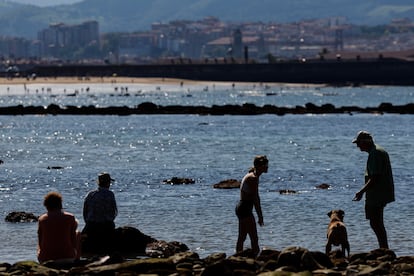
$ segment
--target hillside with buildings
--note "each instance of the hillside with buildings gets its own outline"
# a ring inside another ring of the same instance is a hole
[[[346,18],[350,23],[358,25],[378,25],[389,24],[392,19],[399,18],[414,18],[414,4],[412,0],[381,0],[375,1],[345,0],[315,0],[311,1],[303,0],[288,1],[282,0],[262,0],[258,1],[242,0],[143,0],[139,1],[133,0],[85,0],[74,4],[42,7],[30,5],[25,5],[14,3],[10,0],[0,0],[0,36],[15,36],[36,39],[37,32],[55,23],[77,24],[91,20],[98,21],[101,33],[116,32],[132,32],[149,30],[154,22],[166,23],[177,20],[200,20],[209,16],[214,16],[225,22],[264,22],[287,23],[319,18],[340,17]]]
[[[410,57],[409,53],[414,47],[414,23],[408,19],[395,19],[390,24],[370,27],[350,24],[345,18],[339,17],[309,20],[290,23],[274,23],[252,22],[228,23],[214,17],[207,17],[200,20],[177,20],[164,23],[153,23],[148,31],[135,32],[101,33],[98,21],[86,21],[79,24],[68,24],[62,23],[52,24],[38,32],[36,39],[27,39],[19,37],[0,37],[0,59],[5,62],[22,63],[37,63],[41,62],[112,64],[184,63],[199,62],[243,62],[266,63],[287,60],[298,60],[334,58],[338,55],[363,58],[388,54],[395,52],[407,53],[404,58]]]
[[[395,56],[399,53],[404,53],[403,58],[411,58],[410,52],[414,47],[414,22],[408,17],[390,19],[389,23],[378,25],[363,25],[352,23],[347,16],[337,16],[287,21],[272,21],[250,20],[230,21],[216,16],[206,16],[191,20],[198,14],[180,15],[180,19],[151,21],[150,27],[137,31],[131,14],[145,14],[140,18],[160,18],[159,14],[174,10],[172,3],[188,3],[188,10],[204,10],[212,12],[219,7],[209,7],[205,1],[176,0],[165,6],[165,0],[140,1],[139,9],[128,11],[137,1],[122,0],[123,6],[117,1],[86,0],[77,4],[58,6],[52,9],[29,6],[34,12],[41,13],[45,11],[61,11],[61,20],[42,25],[31,38],[17,35],[0,35],[0,58],[5,67],[10,63],[54,63],[133,64],[164,63],[183,63],[198,62],[231,63],[242,62],[267,63],[286,60],[302,60],[344,57],[361,58],[389,55]],[[28,6],[0,0],[0,21],[5,17],[4,10],[12,13],[16,6],[30,14],[26,9]],[[113,26],[117,28],[122,25],[122,21],[130,19],[131,30],[123,29],[109,32],[105,25],[117,18]],[[1,27],[11,29],[19,22],[17,10],[12,20]],[[92,13],[92,7],[99,7],[99,11],[95,11],[95,16],[100,15],[98,19],[89,19],[84,15]],[[220,8],[230,8],[232,0],[221,4]],[[407,5],[399,11],[409,12],[411,6]],[[122,12],[124,16],[122,20],[116,15]],[[262,4],[270,3],[270,0],[262,0]],[[370,4],[358,5],[366,9]],[[387,6],[388,11],[396,6]],[[404,0],[394,1],[403,4]],[[250,7],[247,1],[244,8]],[[63,20],[70,16],[72,20]],[[282,5],[277,12],[281,13]],[[197,2],[200,6],[192,6]],[[154,8],[159,13],[152,12]]]

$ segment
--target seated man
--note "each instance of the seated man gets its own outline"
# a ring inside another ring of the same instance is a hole
[[[56,192],[49,192],[44,199],[44,205],[48,212],[40,216],[38,222],[38,258],[39,262],[43,262],[51,260],[74,260],[80,258],[80,234],[76,231],[78,224],[73,214],[62,211],[62,196]]]
[[[83,249],[87,252],[108,254],[112,250],[115,226],[114,220],[117,215],[117,207],[115,197],[113,192],[109,190],[110,185],[113,180],[108,173],[101,173],[98,177],[98,189],[89,192],[84,200],[83,215],[85,222],[85,226],[82,231],[83,239]]]

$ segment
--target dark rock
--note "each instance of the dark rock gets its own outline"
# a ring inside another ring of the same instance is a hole
[[[153,103],[149,102],[145,102],[138,105],[137,108],[139,110],[143,113],[149,114],[156,113],[158,108],[158,106]]]
[[[57,170],[64,169],[64,167],[60,166],[48,166],[47,169],[50,170]]]
[[[184,184],[194,184],[195,182],[195,180],[194,179],[186,178],[172,177],[174,178],[168,179],[163,180],[164,183],[173,185]]]
[[[390,272],[392,271],[391,263],[387,262],[383,263],[381,263],[376,266],[366,265],[359,265],[357,269],[358,271],[358,275],[396,275]]]
[[[395,252],[389,249],[385,249],[381,248],[382,249],[377,249],[370,252],[366,257],[366,259],[371,260],[387,261],[393,261],[396,259],[396,255]]]
[[[187,264],[191,263],[197,263],[201,264],[203,263],[200,259],[198,254],[194,252],[186,251],[184,252],[180,252],[173,255],[168,258],[175,264],[179,264],[183,263]]]
[[[4,221],[16,223],[23,222],[36,222],[38,221],[38,217],[31,213],[16,211],[18,212],[12,212],[7,215]]]
[[[298,247],[288,247],[279,254],[278,261],[279,266],[287,266],[297,268],[301,270],[309,270],[311,271],[317,269],[323,268],[323,266],[318,263],[313,257],[312,255],[307,249]]]
[[[404,256],[398,258],[393,262],[394,264],[394,270],[398,272],[399,274],[403,274],[405,273],[406,275],[410,274],[414,274],[414,257],[412,256]]]
[[[221,181],[220,182],[213,185],[213,188],[220,189],[227,189],[240,188],[241,182],[235,179],[230,179]]]
[[[40,114],[38,115],[51,114],[56,115],[61,114],[84,115],[118,115],[122,116],[136,114],[199,114],[203,115],[207,114],[216,115],[246,115],[269,114],[281,115],[290,114],[329,114],[333,113],[342,114],[364,113],[379,114],[387,113],[402,114],[414,114],[414,103],[403,105],[393,105],[389,103],[383,103],[378,107],[366,107],[348,106],[336,107],[330,103],[319,106],[312,103],[308,103],[304,106],[286,107],[279,107],[271,105],[266,105],[261,107],[248,103],[241,105],[231,105],[227,104],[222,106],[214,105],[210,107],[204,106],[183,106],[179,105],[165,106],[159,106],[150,102],[144,102],[133,108],[126,106],[96,107],[91,105],[87,106],[70,106],[61,107],[55,104],[51,104],[47,107],[39,106],[29,106],[25,107],[21,105],[5,107],[0,107],[0,115],[11,115]]]
[[[280,192],[278,193],[286,195],[292,194],[296,194],[298,192],[294,190],[284,189],[283,189],[278,191]]]
[[[89,237],[85,235],[82,236],[82,255],[85,257],[108,255],[112,258],[126,258],[140,256],[145,256],[146,247],[149,243],[157,241],[156,239],[144,234],[136,228],[127,226],[126,226],[116,228],[112,235],[112,238],[103,242],[96,241],[93,237]]]
[[[184,252],[185,252],[189,250],[187,246],[186,245],[176,241],[170,242],[160,240],[151,243],[147,245],[146,251],[146,255],[150,257],[157,258],[166,258],[172,256],[177,253]]]
[[[320,189],[330,189],[331,187],[332,186],[326,183],[321,183],[323,184],[320,184],[316,186],[315,187],[315,188]]]
[[[278,257],[280,253],[280,251],[271,249],[263,249],[260,253],[258,257],[257,256],[257,260],[266,262],[272,260],[277,261]]]
[[[11,267],[11,264],[7,263],[0,263],[0,274],[7,272]]]
[[[239,252],[233,255],[235,257],[254,258],[256,257],[252,250],[253,249],[246,249],[241,252]]]
[[[212,254],[211,254],[204,259],[204,262],[207,264],[212,264],[217,262],[222,261],[227,258],[225,253],[214,253]]]
[[[240,274],[243,275],[248,275],[252,272],[257,272],[260,268],[260,263],[253,258],[249,258],[238,256],[230,256],[230,257],[223,261],[228,266],[229,266],[234,272],[235,270],[248,272],[247,274]]]
[[[145,255],[145,251],[147,247],[147,245],[157,240],[147,235],[146,235],[136,228],[127,226],[122,226],[124,227],[119,227],[115,229],[115,233],[114,237],[116,242],[114,243],[115,247],[114,249],[124,255],[134,254],[139,255]]]
[[[59,270],[47,267],[39,264],[39,263],[32,261],[22,261],[14,264],[13,264],[7,272],[10,275],[57,275],[61,274]]]
[[[121,275],[135,275],[144,274],[167,275],[171,275],[177,272],[176,266],[170,259],[166,258],[149,258],[143,259],[133,260],[115,264],[98,266],[89,266],[81,268],[77,268],[73,270],[70,270],[68,274],[73,275],[118,275],[118,272],[122,272]]]
[[[366,253],[353,254],[349,259],[359,260],[359,263],[339,266],[330,266],[336,261],[332,260],[333,255],[328,256],[321,252],[311,252],[304,248],[298,247],[290,247],[281,251],[266,249],[256,258],[244,257],[249,254],[247,250],[238,256],[234,255],[227,258],[225,253],[214,253],[201,261],[197,253],[188,251],[176,253],[168,257],[145,258],[129,260],[114,256],[106,256],[87,261],[63,262],[48,262],[42,265],[31,261],[19,262],[13,265],[7,264],[0,264],[0,275],[6,275],[129,275],[149,274],[160,275],[239,275],[412,275],[414,271],[414,257],[410,256],[400,257],[393,260],[380,260],[394,257],[393,251],[384,249],[376,250]],[[168,247],[174,243],[161,242]]]
[[[334,267],[334,265],[331,258],[324,253],[317,251],[313,251],[311,252],[312,256],[316,262],[320,265],[325,268],[330,268]]]
[[[219,276],[217,275],[224,276],[232,276],[234,275],[232,270],[229,266],[228,267],[224,261],[220,261],[212,264],[207,265],[204,269],[201,274],[201,276]]]

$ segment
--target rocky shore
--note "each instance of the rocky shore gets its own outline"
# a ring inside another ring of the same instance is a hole
[[[0,107],[0,115],[117,115],[124,116],[129,115],[152,114],[187,114],[210,115],[250,115],[273,114],[281,116],[288,114],[348,114],[365,113],[382,114],[386,113],[401,114],[414,114],[414,103],[402,105],[394,105],[390,103],[382,103],[377,107],[366,107],[350,106],[336,107],[332,104],[324,104],[320,106],[310,103],[305,104],[305,106],[285,107],[280,107],[273,105],[266,105],[259,107],[254,104],[232,105],[214,105],[210,107],[204,106],[184,106],[180,105],[166,106],[157,105],[150,102],[144,102],[134,107],[120,106],[99,107],[91,106],[60,106],[55,104],[51,104],[46,107],[42,106],[26,106],[20,105],[14,106]]]
[[[158,240],[145,234],[133,227],[124,226],[116,229],[115,241],[116,247],[111,249],[110,253],[97,253],[92,250],[83,251],[82,260],[39,263],[35,261],[21,261],[13,264],[5,263],[0,263],[0,275],[144,275],[198,275],[202,276],[235,275],[258,275],[265,276],[290,275],[414,275],[414,256],[405,256],[397,257],[393,250],[379,249],[368,252],[354,253],[348,257],[344,257],[339,249],[328,254],[317,251],[310,251],[305,248],[295,246],[286,248],[281,251],[269,248],[263,249],[259,256],[254,257],[249,249],[239,254],[228,256],[224,253],[214,253],[204,258],[189,250],[188,246],[177,241],[169,242]],[[36,216],[30,213],[22,212],[12,212],[4,219],[9,222],[36,222]],[[216,184],[225,186],[238,184],[237,180],[230,179]]]
[[[356,253],[347,258],[342,257],[339,251],[334,251],[328,256],[321,252],[312,252],[302,247],[290,247],[279,251],[265,248],[257,258],[251,258],[249,249],[238,255],[228,256],[224,253],[215,253],[201,259],[198,254],[190,251],[176,253],[170,256],[156,258],[152,257],[146,257],[126,260],[117,256],[105,256],[93,261],[81,261],[70,263],[61,263],[51,262],[40,264],[34,261],[24,261],[13,264],[4,263],[0,265],[0,275],[145,275],[199,275],[203,276],[234,275],[256,275],[265,276],[288,275],[414,275],[414,257],[410,256],[397,257],[392,250],[380,249],[365,253]]]

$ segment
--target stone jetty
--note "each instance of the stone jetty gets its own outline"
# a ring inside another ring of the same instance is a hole
[[[394,105],[390,103],[382,103],[376,107],[366,107],[350,106],[336,107],[332,104],[324,104],[319,106],[312,103],[308,103],[303,106],[287,107],[280,107],[273,105],[258,106],[248,103],[241,105],[214,105],[210,107],[204,106],[189,106],[177,105],[167,106],[157,105],[151,102],[144,102],[134,107],[120,106],[99,107],[91,106],[60,106],[55,104],[51,104],[47,106],[25,106],[21,105],[13,106],[0,107],[0,115],[117,115],[122,116],[131,115],[154,114],[187,114],[210,115],[253,115],[272,114],[276,115],[297,114],[349,114],[349,115],[361,113],[382,114],[388,113],[395,114],[414,114],[414,103],[402,105]]]

